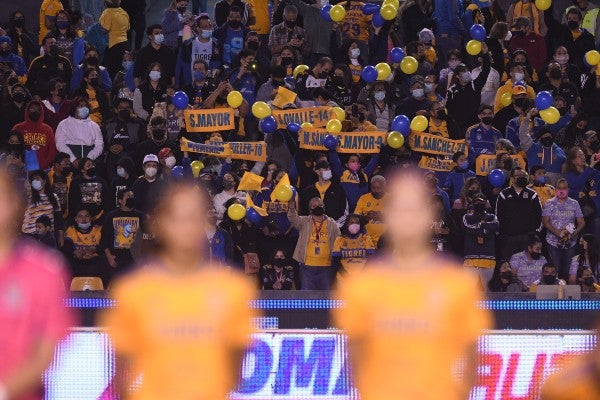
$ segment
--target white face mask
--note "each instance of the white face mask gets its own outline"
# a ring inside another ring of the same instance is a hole
[[[360,49],[358,48],[354,48],[350,50],[350,57],[354,59],[358,58],[360,55]]]
[[[521,81],[523,80],[525,76],[524,73],[518,72],[514,74],[514,77],[515,81]]]
[[[332,178],[332,171],[330,170],[324,170],[322,173],[322,179],[328,181]]]
[[[415,89],[411,92],[414,98],[420,98],[424,96],[424,89],[422,89],[418,88],[420,89]]]
[[[155,167],[148,167],[145,169],[145,173],[148,177],[152,178],[156,176],[158,171],[159,170]]]
[[[385,91],[378,91],[374,93],[374,96],[375,100],[379,101],[383,101],[385,99],[386,95]]]
[[[465,71],[460,74],[460,78],[465,82],[470,82],[472,80],[471,75],[469,71]]]
[[[149,72],[149,77],[152,81],[156,81],[160,80],[161,76],[161,72],[159,71],[154,71],[154,70]]]
[[[86,231],[90,228],[91,224],[91,223],[87,222],[89,223],[78,223],[79,230]]]
[[[170,168],[172,168],[176,163],[176,159],[174,156],[170,156],[165,159],[165,165]]]
[[[425,83],[425,92],[427,93],[431,93],[433,90],[433,83]]]
[[[117,175],[122,178],[125,178],[126,176],[126,172],[124,168],[122,167],[118,167],[116,171]]]
[[[512,32],[509,30],[506,35],[504,39],[504,41],[508,41],[507,42],[511,40],[512,36]]]
[[[554,58],[558,63],[562,65],[566,64],[569,60],[569,56],[565,54],[560,54],[562,55],[556,55]]]
[[[161,33],[154,35],[154,39],[153,39],[156,44],[161,45],[164,41],[164,35]]]

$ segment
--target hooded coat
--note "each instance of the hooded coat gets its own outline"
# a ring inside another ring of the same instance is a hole
[[[40,169],[47,169],[52,163],[57,152],[53,130],[51,126],[43,122],[45,107],[40,101],[31,101],[26,108],[24,121],[15,125],[12,129],[20,132],[23,136],[26,149],[31,150],[34,145],[40,147],[36,150]],[[40,109],[40,116],[37,121],[30,120],[29,109],[33,104],[37,104]]]

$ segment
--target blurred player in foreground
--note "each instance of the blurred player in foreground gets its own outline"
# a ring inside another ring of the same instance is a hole
[[[73,322],[72,315],[64,305],[66,277],[66,269],[58,255],[51,253],[35,244],[19,240],[19,229],[23,214],[24,199],[16,193],[14,182],[10,181],[4,170],[0,170],[0,400],[26,400],[43,399],[42,375],[51,362],[57,343],[68,331]]]
[[[205,222],[207,213],[206,202],[200,190],[186,183],[173,183],[160,199],[151,219],[151,228],[156,240],[155,256],[115,285],[114,296],[119,304],[104,315],[103,322],[109,329],[117,356],[117,387],[123,399],[225,399],[238,381],[243,356],[251,331],[251,319],[253,312],[248,305],[254,293],[250,283],[233,272],[213,267],[206,262],[206,243]],[[141,390],[130,391],[132,381],[143,373]]]
[[[406,170],[391,178],[385,208],[384,218],[387,225],[391,252],[386,258],[367,266],[362,273],[350,278],[336,296],[346,301],[346,307],[334,310],[335,326],[346,331],[354,380],[362,400],[430,399],[465,400],[476,379],[477,353],[477,340],[483,329],[491,327],[491,321],[488,313],[476,307],[476,302],[481,299],[476,280],[463,272],[461,266],[437,257],[430,244],[431,224],[435,217],[430,190],[426,187],[421,175]],[[453,376],[457,368],[462,375],[462,380]]]

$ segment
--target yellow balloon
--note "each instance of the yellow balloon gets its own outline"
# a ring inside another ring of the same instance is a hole
[[[467,43],[466,48],[467,53],[474,56],[480,53],[482,48],[482,45],[480,41],[474,40],[472,39]]]
[[[386,20],[392,20],[396,18],[398,9],[394,5],[387,3],[389,4],[384,4],[380,9],[380,13],[383,19]]]
[[[550,8],[552,1],[550,0],[536,0],[535,3],[535,5],[539,10],[544,11]]]
[[[240,92],[238,91],[231,91],[227,96],[227,101],[230,107],[234,108],[238,108],[242,103],[243,102],[243,98]]]
[[[388,78],[391,73],[391,68],[388,63],[383,62],[379,62],[375,67],[378,73],[377,80],[384,80]]]
[[[313,124],[309,122],[305,122],[301,124],[301,129],[304,130],[309,130],[313,128]]]
[[[557,123],[560,118],[560,114],[559,111],[554,107],[552,106],[544,110],[540,110],[539,112],[542,119],[542,120],[548,124],[553,124]]]
[[[412,120],[410,126],[411,130],[422,132],[426,130],[428,126],[428,121],[426,117],[421,115],[416,115]]]
[[[302,64],[297,66],[296,66],[293,71],[293,77],[295,80],[298,74],[302,74],[308,70],[310,68],[306,65]]]
[[[418,62],[414,57],[410,56],[405,56],[402,60],[400,64],[400,69],[401,67],[402,72],[408,75],[413,74],[417,71],[418,67]]]
[[[337,119],[332,119],[327,122],[326,126],[326,130],[331,133],[336,133],[341,132],[342,126],[341,122]]]
[[[293,191],[291,186],[287,185],[284,185],[277,187],[274,194],[276,199],[277,200],[281,202],[286,202],[290,201],[293,195]]]
[[[230,205],[227,211],[228,216],[233,220],[236,221],[240,220],[244,218],[246,214],[246,210],[245,207],[240,204],[235,203],[237,204],[234,204]]]
[[[252,112],[255,117],[259,119],[265,118],[271,115],[271,110],[267,103],[260,101],[253,103],[252,110]]]
[[[341,121],[345,120],[346,116],[345,111],[340,107],[333,107],[331,110],[337,120]]]
[[[404,137],[400,132],[396,131],[390,131],[387,137],[387,142],[388,146],[394,149],[397,149],[403,146],[404,142],[405,142]]]
[[[389,4],[393,5],[396,9],[400,9],[398,8],[400,7],[399,0],[384,0],[384,3],[383,1],[382,6]]]
[[[512,94],[508,92],[502,94],[500,101],[503,106],[509,106],[512,102]]]
[[[335,22],[339,22],[345,18],[346,12],[345,8],[341,5],[337,4],[330,9],[330,15],[331,19]]]
[[[204,165],[202,161],[196,160],[192,162],[191,163],[190,165],[194,178],[198,178],[200,172],[204,167]]]
[[[598,51],[594,50],[589,50],[585,55],[585,60],[588,64],[592,66],[596,65],[600,63],[600,54]]]

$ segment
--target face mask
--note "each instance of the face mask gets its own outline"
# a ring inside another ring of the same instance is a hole
[[[470,72],[466,71],[460,74],[460,78],[465,82],[470,82],[472,79]]]
[[[508,41],[507,42],[511,40],[512,36],[512,32],[510,31],[508,31],[504,39],[504,41]]]
[[[568,196],[568,190],[564,189],[557,189],[555,193],[557,198],[563,200],[567,198]]]
[[[348,232],[353,235],[356,235],[360,230],[360,224],[350,224],[348,227]]]
[[[503,162],[504,168],[505,170],[510,171],[513,169],[513,163],[512,159],[507,159]]]
[[[9,56],[10,54],[10,50],[0,50],[0,57],[3,57],[4,58]]]
[[[20,28],[24,27],[25,23],[25,22],[23,18],[18,18],[14,20],[13,23],[14,26]]]
[[[89,223],[79,223],[77,224],[79,229],[83,231],[87,231],[91,226],[91,223],[87,222]]]
[[[57,28],[60,29],[67,29],[69,26],[69,22],[67,21],[57,21],[56,24]]]
[[[453,70],[460,64],[460,60],[452,60],[448,62],[448,65],[451,70]]]
[[[132,209],[135,208],[135,199],[133,197],[129,197],[125,202],[125,207]]]
[[[90,56],[90,57],[85,58],[85,63],[88,65],[93,67],[98,66],[99,62],[99,61],[98,57],[94,56]]]
[[[276,258],[278,259],[274,259],[273,265],[276,267],[281,268],[285,266],[285,259],[284,259]]]
[[[567,113],[568,109],[567,107],[556,107],[559,112],[560,115],[563,116]]]
[[[378,200],[382,198],[383,198],[384,194],[384,192],[379,193],[373,192],[370,194],[372,195],[374,199]]]
[[[322,179],[329,181],[332,177],[332,171],[330,170],[323,170],[322,175]]]
[[[99,86],[99,82],[98,78],[94,78],[90,79],[90,85],[94,87],[98,87]]]
[[[127,174],[126,175],[126,170],[122,167],[118,167],[116,171],[117,175],[122,178],[126,178]]]
[[[185,11],[187,10],[187,7],[177,7],[178,12],[182,14],[186,12]]]
[[[66,89],[63,87],[57,90],[57,96],[61,98],[65,98],[66,96]]]
[[[120,119],[125,120],[129,120],[131,116],[130,110],[126,109],[123,109],[118,111],[118,115]]]
[[[155,177],[158,171],[159,170],[155,167],[147,167],[146,169],[145,167],[145,172],[146,176],[150,177],[151,178]]]
[[[158,140],[163,140],[165,136],[165,129],[159,128],[154,128],[152,131],[152,135],[153,139]]]
[[[466,194],[467,194],[468,197],[472,197],[477,193],[480,191],[476,190],[468,190]]]
[[[424,96],[424,89],[415,89],[411,91],[413,97],[416,98],[420,98]]]
[[[160,80],[161,76],[161,72],[159,71],[150,71],[149,73],[149,77],[152,81],[156,81]]]
[[[525,76],[524,73],[518,72],[514,74],[514,80],[517,81],[521,81],[523,80]]]
[[[487,204],[478,202],[479,203],[475,203],[473,206],[474,211],[479,214],[483,214],[484,213],[486,208],[486,205]]]
[[[505,271],[500,273],[500,278],[503,279],[508,280],[512,279],[513,275],[511,271]]]
[[[350,58],[357,59],[360,55],[360,49],[358,48],[354,48],[350,50]]]
[[[517,31],[514,33],[517,37],[521,37],[525,36],[525,32],[521,31]]]
[[[383,101],[385,99],[386,95],[385,91],[378,91],[374,93],[374,96],[375,100],[379,101]]]
[[[323,71],[318,74],[318,77],[321,79],[325,79],[329,76],[329,72]]]
[[[134,63],[133,61],[123,61],[122,63],[122,67],[124,70],[128,70],[133,67]]]
[[[285,25],[289,28],[291,29],[292,28],[295,26],[295,21],[292,21],[284,20]]]
[[[7,144],[6,148],[9,153],[21,154],[23,151],[23,146],[20,144],[9,144],[11,143]]]
[[[86,119],[89,115],[90,111],[88,107],[83,107],[77,110],[77,114],[78,118],[82,119]]]
[[[555,79],[559,79],[562,77],[562,73],[560,69],[554,68],[549,71],[549,74],[550,78]]]
[[[539,260],[540,259],[542,254],[540,253],[542,252],[530,252],[531,258],[535,260]]]
[[[562,65],[566,64],[569,60],[569,56],[567,55],[558,55],[554,57],[554,59],[555,61]]]
[[[427,93],[431,93],[433,90],[433,83],[425,83],[425,92]]]
[[[202,29],[201,32],[200,36],[204,39],[208,39],[212,37],[213,31],[212,29]]]
[[[348,164],[349,169],[355,173],[360,170],[360,163],[358,162],[352,162]]]
[[[324,215],[325,211],[323,206],[317,206],[311,210],[311,214],[315,216],[320,216]]]
[[[517,178],[516,178],[515,182],[518,187],[524,188],[527,186],[528,182],[528,181],[527,177],[521,176]]]
[[[293,62],[293,58],[291,57],[282,57],[281,61],[282,63],[282,65],[291,65]]]
[[[583,283],[587,286],[593,286],[594,282],[594,278],[592,277],[587,277],[583,279]]]
[[[490,125],[493,121],[493,117],[489,116],[486,116],[481,118],[481,122],[486,125]]]
[[[344,85],[344,77],[338,76],[334,76],[333,79],[334,83],[339,87],[343,87]]]
[[[202,71],[194,71],[194,80],[197,81],[201,82],[204,81],[206,76],[204,72]]]
[[[34,180],[31,182],[31,186],[34,190],[39,191],[43,189],[42,181],[38,180]]]
[[[233,29],[237,29],[240,28],[241,24],[241,21],[236,20],[232,20],[228,22],[229,26]]]
[[[547,285],[552,285],[556,283],[556,277],[553,275],[546,275],[542,276],[542,282]]]
[[[252,51],[257,51],[259,47],[259,43],[256,41],[249,41],[247,45],[248,49]]]
[[[463,170],[467,170],[469,165],[468,161],[465,161],[458,164],[459,169]]]
[[[161,45],[164,41],[164,35],[161,33],[157,34],[155,34],[153,40],[156,44]]]
[[[91,177],[95,176],[95,167],[92,167],[87,170],[86,171],[86,176],[87,174],[90,178]]]
[[[29,119],[35,122],[37,122],[39,119],[41,115],[41,112],[37,110],[30,110],[28,114]]]
[[[443,109],[439,109],[441,110],[437,110],[436,115],[437,118],[441,120],[445,120],[447,116],[446,111]]]
[[[176,159],[174,156],[170,156],[165,159],[165,165],[170,168],[172,168],[176,163]]]
[[[573,31],[579,28],[579,23],[576,21],[568,21],[567,24],[568,28],[572,31]]]
[[[540,143],[545,147],[549,147],[552,146],[553,142],[553,141],[552,137],[544,137],[540,139]]]
[[[544,176],[542,176],[535,180],[537,186],[541,186],[545,185],[546,181],[546,177]]]
[[[49,54],[52,56],[57,56],[59,52],[58,46],[56,45],[50,45],[49,48]]]

